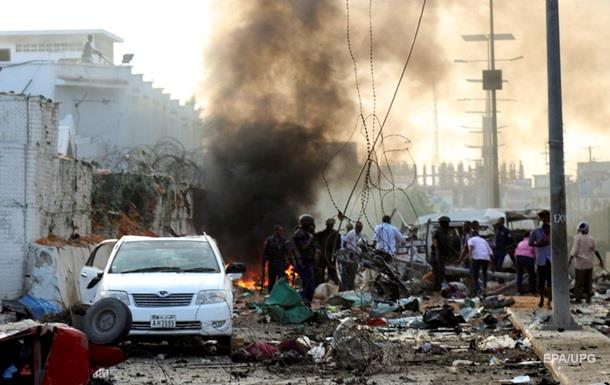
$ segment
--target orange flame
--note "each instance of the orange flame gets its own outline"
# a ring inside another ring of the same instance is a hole
[[[253,274],[247,274],[235,283],[236,285],[245,289],[252,291],[260,290],[267,287],[268,283],[268,279],[266,278],[261,282],[260,276],[256,276]],[[286,279],[289,284],[292,284],[297,274],[293,266],[289,265],[287,269],[284,272]]]

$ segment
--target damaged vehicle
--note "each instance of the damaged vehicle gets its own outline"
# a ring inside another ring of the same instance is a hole
[[[168,238],[159,238],[135,236],[126,236],[117,241],[110,240],[98,245],[82,270],[79,280],[81,299],[84,304],[91,304],[107,298],[115,298],[126,304],[131,312],[133,320],[129,336],[157,336],[164,337],[194,335],[216,339],[219,353],[229,353],[231,348],[233,301],[233,280],[239,279],[245,271],[245,265],[237,263],[226,266],[214,239],[207,235],[190,237]],[[107,258],[97,251],[110,243],[113,247]],[[104,265],[102,269],[98,257]]]

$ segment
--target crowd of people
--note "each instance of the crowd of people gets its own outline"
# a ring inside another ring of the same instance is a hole
[[[336,221],[333,217],[326,220],[325,227],[322,231],[316,232],[314,217],[308,214],[302,214],[299,219],[299,224],[292,236],[285,236],[283,227],[279,225],[273,226],[273,232],[265,241],[262,254],[263,276],[267,266],[268,278],[268,291],[272,289],[276,281],[285,276],[285,271],[290,263],[300,277],[302,288],[301,294],[306,303],[311,303],[316,286],[328,281],[340,286],[341,290],[354,290],[356,276],[358,272],[358,265],[349,259],[337,261],[337,252],[342,248],[348,253],[358,253],[362,242],[368,242],[363,230],[363,222],[347,223],[345,234],[341,234],[335,228]],[[399,246],[406,240],[402,233],[390,223],[391,219],[389,215],[384,215],[380,224],[375,227],[372,239],[373,247],[389,256],[395,255]],[[340,279],[337,270],[338,266],[340,271]]]
[[[551,280],[550,214],[547,209],[537,213],[542,224],[532,231],[523,233],[523,238],[516,242],[513,233],[506,227],[504,218],[500,218],[494,226],[494,235],[489,241],[480,235],[480,225],[477,221],[465,222],[460,236],[450,227],[451,219],[445,215],[438,218],[439,225],[432,237],[432,252],[429,259],[433,278],[432,290],[440,291],[445,281],[445,268],[448,263],[456,262],[470,269],[473,296],[484,295],[487,287],[489,270],[502,272],[505,259],[510,257],[517,272],[517,290],[520,295],[530,294],[540,296],[539,307],[543,306],[546,297],[550,308],[552,299]],[[272,289],[276,281],[285,276],[285,271],[291,263],[301,280],[303,300],[311,304],[316,286],[331,281],[343,290],[354,290],[359,267],[351,258],[337,261],[338,250],[342,249],[349,255],[360,252],[362,244],[369,244],[361,222],[348,223],[343,234],[335,229],[336,222],[334,218],[327,219],[323,230],[316,233],[314,217],[304,213],[299,219],[299,224],[292,236],[286,236],[281,225],[274,225],[272,234],[266,239],[263,250],[263,274],[267,265],[268,273],[268,291]],[[578,234],[574,237],[570,261],[575,260],[575,300],[590,302],[592,294],[593,260],[596,255],[603,267],[603,262],[595,247],[595,241],[589,233],[589,225],[582,221],[578,226]],[[390,216],[384,215],[380,224],[373,229],[372,245],[377,251],[391,260],[401,246],[405,244],[406,238],[391,222]],[[366,274],[376,274],[371,271],[361,271],[367,280]],[[527,291],[524,286],[524,276],[527,275]]]

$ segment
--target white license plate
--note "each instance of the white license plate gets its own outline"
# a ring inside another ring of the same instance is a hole
[[[176,328],[176,315],[152,315],[150,322],[150,328],[156,328],[165,329]]]

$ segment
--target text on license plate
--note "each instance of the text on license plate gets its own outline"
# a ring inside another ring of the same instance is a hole
[[[153,328],[161,328],[165,329],[170,328],[175,328],[176,326],[176,316],[174,315],[152,315],[151,318],[150,323],[150,327]]]

